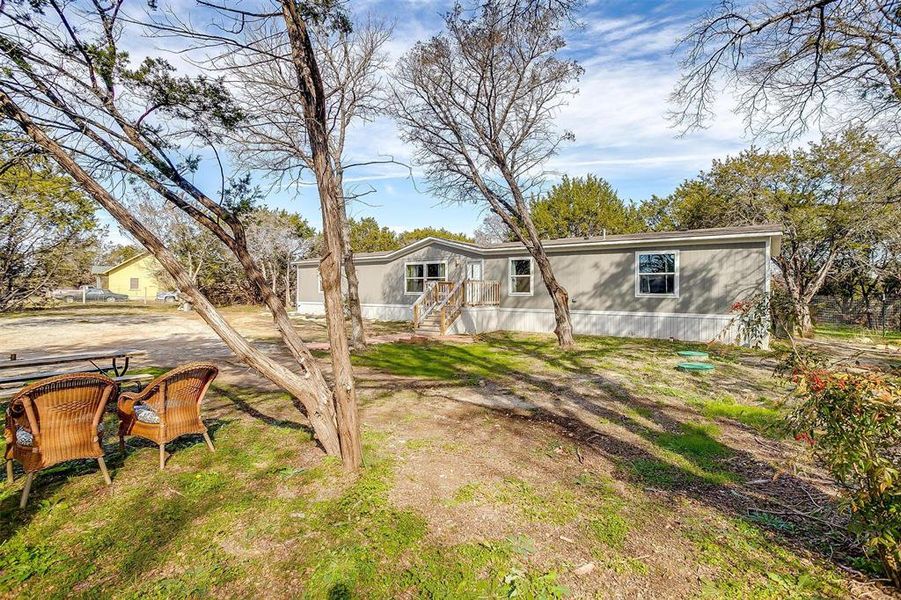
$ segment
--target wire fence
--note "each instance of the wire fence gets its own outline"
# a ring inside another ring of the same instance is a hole
[[[901,331],[901,296],[884,297],[880,296],[867,301],[861,298],[851,298],[836,296],[817,296],[811,304],[812,317],[815,324],[822,325],[855,326],[877,331]]]

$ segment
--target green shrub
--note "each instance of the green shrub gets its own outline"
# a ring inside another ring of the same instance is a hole
[[[901,463],[901,380],[871,373],[832,372],[820,369],[798,369],[795,374],[797,405],[789,418],[797,438],[810,444],[818,458],[827,466],[840,486],[851,513],[853,530],[861,537],[867,552],[878,556],[888,577],[901,589]]]

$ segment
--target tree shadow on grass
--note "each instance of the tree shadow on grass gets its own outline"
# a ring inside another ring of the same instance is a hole
[[[490,409],[512,419],[547,422],[559,429],[562,438],[572,440],[584,449],[594,450],[615,463],[617,476],[661,493],[687,496],[730,517],[741,519],[764,529],[775,542],[803,551],[810,551],[837,563],[843,556],[860,555],[860,550],[844,528],[847,520],[829,496],[802,479],[780,471],[745,450],[717,441],[714,428],[698,426],[698,413],[689,407],[663,407],[653,400],[635,394],[622,384],[597,373],[596,358],[618,352],[628,346],[628,340],[599,346],[597,351],[587,349],[561,358],[542,341],[493,334],[484,338],[491,347],[481,345],[421,344],[392,344],[359,358],[359,364],[399,375],[432,378],[463,384],[484,377],[522,399],[521,390],[531,388],[545,393],[546,401],[526,416],[504,409]],[[518,352],[559,367],[564,373],[541,376],[514,355]],[[759,514],[777,515],[793,524],[793,535],[760,522]],[[619,436],[598,425],[598,420],[620,426],[629,435]],[[673,342],[650,342],[652,350],[672,354]],[[454,394],[449,390],[439,395],[454,401]],[[752,481],[767,481],[766,485],[747,485]]]
[[[313,436],[313,430],[306,424],[291,420],[272,416],[265,413],[249,402],[243,397],[249,395],[256,395],[258,401],[260,396],[267,395],[271,396],[273,392],[262,392],[258,394],[254,394],[246,389],[239,389],[228,386],[214,386],[214,390],[217,394],[231,402],[237,410],[253,418],[275,427],[303,431]],[[306,417],[306,409],[299,400],[291,396],[290,398],[292,406]],[[279,392],[282,397],[289,395]]]
[[[629,344],[628,338],[578,336],[576,348],[563,352],[559,351],[555,343],[538,337],[527,337],[507,332],[491,332],[477,337],[494,347],[513,353],[524,354],[555,369],[578,373],[591,373],[596,367],[596,360],[622,352]]]
[[[538,408],[529,419],[549,422],[559,429],[561,438],[573,441],[584,449],[594,450],[609,459],[616,467],[614,473],[617,477],[644,487],[650,492],[688,497],[727,516],[740,519],[762,528],[774,542],[804,552],[812,552],[837,563],[844,558],[861,555],[861,551],[844,528],[848,522],[831,498],[812,485],[794,476],[780,472],[751,454],[718,441],[708,431],[665,414],[655,403],[631,396],[627,401],[633,408],[638,407],[648,420],[662,427],[662,432],[649,428],[630,415],[604,407],[596,400],[580,399],[580,406],[591,414],[615,423],[650,443],[653,451],[587,424],[581,416],[559,405],[551,409]],[[778,521],[791,523],[794,534],[760,521],[760,514],[778,516]],[[765,486],[747,486],[750,481],[767,481]],[[519,414],[505,412],[506,418],[521,419]],[[811,512],[820,515],[810,518]]]
[[[54,496],[59,489],[77,477],[93,477],[98,488],[106,487],[96,459],[74,459],[50,467],[35,473],[29,500],[24,509],[19,508],[21,488],[16,488],[16,493],[10,494],[0,504],[0,544],[12,538],[19,529],[26,528],[41,509],[44,502]],[[127,457],[144,449],[157,449],[158,445],[149,440],[136,437],[127,437],[124,455],[120,449],[115,427],[111,427],[107,418],[107,433],[103,438],[104,460],[112,480],[114,484]],[[166,445],[168,454],[174,454],[193,446],[206,444],[201,435],[190,434],[182,436]],[[229,422],[217,419],[204,419],[209,434],[215,445],[217,431]],[[18,463],[14,463],[16,482],[20,484],[26,475]],[[156,464],[155,455],[151,463]]]

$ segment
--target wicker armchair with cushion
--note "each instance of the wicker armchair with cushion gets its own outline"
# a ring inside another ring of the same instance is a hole
[[[108,400],[115,395],[117,385],[112,379],[100,374],[80,373],[62,375],[37,382],[24,388],[13,397],[7,409],[4,432],[6,444],[5,456],[8,480],[13,480],[13,459],[22,464],[27,476],[20,503],[22,509],[26,505],[35,473],[58,463],[74,459],[96,458],[106,484],[111,483],[103,458],[101,420]]]
[[[209,386],[218,373],[218,368],[212,364],[192,363],[177,368],[153,380],[140,393],[124,393],[119,396],[118,413],[121,420],[119,429],[120,447],[124,452],[124,436],[133,435],[147,439],[159,445],[160,469],[164,469],[166,457],[165,444],[186,434],[202,434],[210,451],[215,451],[214,447],[200,416],[201,404]]]

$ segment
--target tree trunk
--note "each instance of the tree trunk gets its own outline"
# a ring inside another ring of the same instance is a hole
[[[877,328],[875,321],[874,312],[872,304],[872,297],[878,288],[878,283],[861,281],[860,285],[862,298],[864,303],[866,326],[868,329],[873,330]]]
[[[504,210],[499,200],[486,196],[490,203],[499,205],[493,209],[505,222],[511,230],[524,244],[536,263],[546,288],[552,300],[555,318],[555,334],[560,348],[568,350],[575,346],[573,335],[568,293],[555,277],[551,264],[530,214],[528,206],[518,182],[506,163],[503,156],[496,157],[496,164],[511,190],[515,204],[515,212],[526,231],[525,237],[522,230]]]
[[[341,192],[341,198],[339,214],[343,253],[342,259],[348,292],[347,296],[351,323],[351,345],[356,350],[363,350],[366,346],[366,340],[361,308],[359,292],[359,282],[353,258],[353,251],[350,245],[350,226],[346,208],[346,199],[343,192],[342,178],[339,177],[339,188]]]
[[[880,548],[880,557],[885,570],[896,589],[901,590],[901,552],[897,551],[893,552],[884,548]]]
[[[795,320],[795,335],[803,337],[812,337],[814,332],[809,303],[801,299],[793,299],[793,308]]]
[[[101,139],[95,136],[90,138],[125,165],[128,171],[142,179],[146,184],[209,230],[232,251],[242,266],[248,278],[257,289],[272,315],[274,323],[290,352],[308,375],[324,382],[321,372],[313,363],[312,356],[291,322],[284,305],[269,284],[264,265],[262,271],[248,249],[245,229],[240,219],[204,194],[193,184],[159,158],[144,141],[139,132],[119,115],[114,105],[110,102],[107,107],[111,114],[117,115],[117,120],[128,138],[141,155],[146,160],[184,191],[213,213],[217,219],[227,224],[232,232],[231,237],[226,233],[218,221],[198,212],[183,201],[178,195],[155,179],[139,166]],[[320,395],[318,410],[324,413],[334,413],[333,401]],[[82,122],[86,134],[91,135],[90,125]]]
[[[291,354],[314,382],[315,409],[307,412],[334,415],[334,404],[331,397],[321,393],[320,386],[328,387],[321,372],[312,360],[312,356],[293,326],[283,304],[268,284],[267,280],[248,250],[246,236],[243,225],[237,217],[209,198],[165,161],[159,158],[143,139],[139,131],[120,114],[110,96],[102,99],[106,107],[140,155],[182,190],[190,195],[216,216],[215,220],[187,204],[183,199],[112,145],[94,133],[91,125],[77,115],[69,115],[86,135],[117,160],[131,173],[141,179],[164,198],[185,212],[217,236],[237,257],[251,282],[256,286],[273,316],[274,322]],[[42,80],[31,78],[35,85],[51,98],[56,97]],[[19,109],[10,97],[6,96],[11,108],[17,110],[22,117],[30,122],[28,115]],[[221,228],[220,220],[228,224],[232,232],[231,237]],[[307,407],[308,396],[297,397]],[[53,142],[42,130],[37,129],[48,141]],[[63,105],[59,105],[60,111],[71,112]],[[191,282],[195,287],[196,269]]]
[[[331,400],[332,393],[318,369],[308,369],[308,378],[301,377],[271,359],[249,344],[218,312],[199,290],[172,252],[148,229],[131,215],[126,208],[80,167],[63,148],[48,136],[15,103],[6,93],[0,91],[0,109],[13,121],[66,172],[151,253],[174,280],[180,292],[186,296],[197,312],[237,357],[275,384],[295,396],[303,403],[317,439],[327,454],[338,455],[341,447]]]
[[[290,259],[286,265],[285,276],[284,274],[285,286],[285,300],[284,304],[287,307],[292,305],[291,292],[291,264]]]
[[[549,259],[541,244],[530,251],[537,265],[546,288],[553,302],[555,319],[555,333],[560,347],[566,349],[573,349],[574,343],[571,319],[569,308],[569,296],[565,288],[559,284],[552,270]]]
[[[572,349],[575,345],[570,314],[568,293],[564,287],[560,285],[553,272],[552,266],[538,234],[527,212],[521,216],[528,235],[524,236],[520,228],[513,222],[511,217],[500,210],[494,210],[503,219],[512,232],[525,246],[537,266],[543,282],[552,300],[555,318],[555,327],[554,331],[560,348],[567,349]]]
[[[362,449],[354,382],[349,347],[344,324],[344,311],[341,287],[341,261],[343,257],[342,233],[340,212],[342,192],[338,187],[335,170],[330,158],[324,91],[320,74],[307,29],[294,0],[281,0],[282,10],[292,51],[292,59],[296,72],[312,156],[312,168],[316,178],[322,212],[324,245],[320,268],[325,303],[326,319],[335,386],[334,394],[342,459],[346,469],[357,470],[362,464]]]

